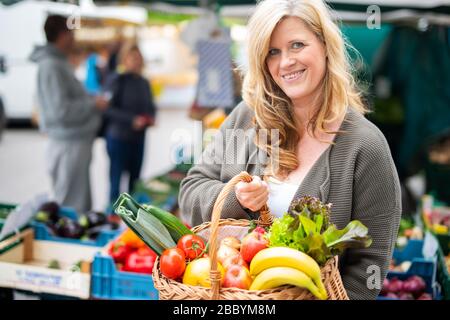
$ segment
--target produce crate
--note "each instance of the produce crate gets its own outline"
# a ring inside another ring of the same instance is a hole
[[[84,240],[60,237],[52,235],[49,229],[46,224],[41,222],[33,221],[32,225],[35,231],[35,238],[38,240],[55,241],[59,242],[90,246],[98,247],[102,247],[107,244],[110,240],[114,238],[123,231],[123,227],[116,230],[105,230],[101,231],[95,240]],[[60,216],[67,217],[74,220],[78,219],[78,216],[74,209],[66,207],[61,207],[59,213]]]
[[[112,257],[103,253],[96,253],[92,267],[92,289],[91,293],[92,297],[100,299],[127,300],[158,300],[158,292],[154,287],[152,276],[148,275],[129,272],[118,271]]]
[[[439,243],[438,258],[438,268],[437,272],[438,280],[441,285],[442,289],[443,297],[446,300],[450,300],[450,273],[449,273],[446,265],[445,258],[450,252],[450,241],[447,235],[443,236],[439,235],[437,237]]]
[[[11,288],[39,293],[45,293],[86,299],[90,297],[90,265],[97,250],[99,249],[91,247],[50,241],[34,240],[34,230],[30,228],[4,241],[0,242],[0,249],[4,249],[14,242],[20,241],[20,243],[0,254],[0,287]],[[55,269],[49,268],[49,263],[53,260],[58,260],[60,265],[60,269]],[[79,269],[72,266],[81,260],[81,268]]]
[[[436,282],[437,266],[437,256],[430,258],[425,258],[422,253],[422,249],[424,244],[424,240],[417,240],[411,239],[405,247],[401,249],[394,249],[393,258],[397,265],[406,261],[411,261],[411,265],[407,271],[405,272],[394,271],[390,270],[387,275],[387,279],[397,278],[401,280],[405,280],[411,276],[416,275],[422,277],[426,283],[426,292],[432,295],[433,299],[440,300],[440,289],[438,283]],[[393,300],[389,298],[379,296],[377,299],[382,300]]]
[[[9,213],[10,212],[16,208],[17,206],[16,204],[12,204],[0,203],[0,222],[6,218]]]
[[[10,212],[16,208],[17,206],[16,204],[12,204],[0,203],[0,231],[1,231],[3,227],[6,220],[6,218]],[[20,240],[8,244],[10,245],[3,247],[3,249],[0,249],[0,254],[15,246],[16,244],[20,243]],[[8,239],[14,235],[14,233],[7,235],[3,241]],[[22,231],[28,228],[30,226],[24,226],[18,231]]]

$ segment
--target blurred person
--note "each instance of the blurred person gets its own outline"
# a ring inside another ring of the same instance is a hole
[[[89,171],[92,155],[92,147],[100,122],[100,115],[108,106],[108,101],[102,97],[90,97],[74,74],[74,69],[69,62],[68,57],[74,46],[74,33],[67,26],[66,17],[55,15],[49,15],[45,21],[44,28],[47,41],[46,45],[36,47],[30,58],[34,62],[38,63],[37,89],[40,118],[39,124],[41,130],[47,133],[49,139],[47,156],[48,168],[51,179],[55,200],[62,205],[71,207],[80,212],[85,212],[91,209],[91,191],[89,177]]]
[[[112,202],[116,200],[120,192],[120,183],[123,173],[128,173],[129,177],[128,186],[130,192],[133,188],[135,183],[139,178],[143,160],[146,128],[154,124],[156,112],[156,107],[153,101],[149,80],[144,78],[141,74],[144,64],[143,58],[139,48],[135,43],[128,43],[122,47],[119,55],[119,59],[123,72],[117,75],[113,81],[109,89],[112,95],[111,106],[106,113],[106,121],[105,132],[108,155],[110,159],[110,201]]]

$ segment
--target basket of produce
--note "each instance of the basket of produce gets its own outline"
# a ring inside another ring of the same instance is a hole
[[[180,299],[199,300],[215,299],[238,300],[284,300],[288,299],[307,300],[321,299],[348,300],[338,268],[338,256],[346,246],[359,247],[367,247],[372,242],[367,234],[367,228],[358,221],[352,221],[345,229],[339,230],[329,222],[330,205],[324,205],[317,199],[308,196],[298,200],[282,218],[274,219],[266,208],[261,209],[259,221],[219,219],[225,199],[239,181],[251,181],[251,176],[247,172],[242,172],[227,183],[217,198],[212,215],[212,220],[189,230],[175,217],[161,217],[161,213],[151,207],[141,207],[123,194],[114,205],[115,212],[159,255],[153,269],[153,281],[161,300],[176,300]]]

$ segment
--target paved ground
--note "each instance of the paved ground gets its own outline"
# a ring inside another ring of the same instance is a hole
[[[42,192],[50,192],[50,181],[46,172],[46,149],[47,137],[35,129],[7,129],[0,143],[0,203],[21,203]],[[170,169],[173,165],[173,155],[177,145],[176,137],[188,138],[195,130],[195,123],[187,117],[187,111],[183,109],[164,109],[159,112],[158,122],[156,126],[148,130],[144,161],[141,177],[150,177]],[[109,187],[108,173],[109,161],[106,152],[104,139],[97,139],[94,145],[93,160],[91,167],[91,180],[93,196],[93,209],[102,210],[106,207]]]

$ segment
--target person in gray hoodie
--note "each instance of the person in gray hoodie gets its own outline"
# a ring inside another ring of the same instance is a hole
[[[89,169],[92,156],[92,146],[100,126],[101,118],[101,112],[108,107],[108,101],[100,96],[96,97],[89,96],[81,84],[74,75],[74,71],[67,58],[73,47],[74,41],[73,30],[68,29],[66,17],[51,14],[45,21],[44,29],[47,40],[47,45],[36,47],[30,58],[34,62],[38,63],[37,90],[40,115],[39,128],[47,134],[49,139],[47,156],[48,160],[48,168],[51,178],[55,200],[62,205],[71,207],[81,213],[91,209],[91,193],[89,177]]]

